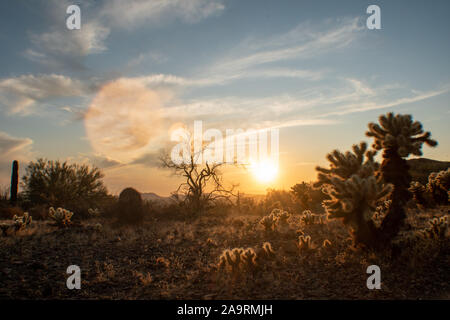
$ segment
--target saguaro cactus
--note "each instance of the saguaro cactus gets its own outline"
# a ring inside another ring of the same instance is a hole
[[[380,169],[380,175],[385,183],[392,183],[394,186],[394,190],[391,195],[392,204],[381,226],[385,237],[389,239],[397,234],[406,216],[403,206],[410,199],[411,195],[408,189],[410,187],[411,179],[409,172],[409,167],[405,159],[411,154],[419,156],[423,154],[421,150],[424,143],[433,147],[437,145],[436,141],[431,139],[431,133],[423,131],[421,123],[413,120],[411,115],[405,115],[389,113],[379,117],[379,124],[369,123],[369,130],[366,135],[374,138],[373,149],[378,150],[383,149],[383,159]]]
[[[14,160],[12,164],[12,174],[11,179],[10,194],[10,198],[11,204],[15,205],[17,201],[18,187],[18,181],[19,177],[18,175],[19,165],[17,160]]]

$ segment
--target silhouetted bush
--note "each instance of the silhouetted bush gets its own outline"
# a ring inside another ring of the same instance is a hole
[[[48,207],[63,207],[75,212],[78,217],[88,217],[88,208],[99,207],[103,202],[108,200],[107,191],[102,181],[103,175],[98,168],[85,165],[62,163],[58,161],[47,161],[43,159],[39,159],[35,162],[30,162],[26,169],[26,174],[23,179],[25,207],[32,207],[38,205],[44,205]]]

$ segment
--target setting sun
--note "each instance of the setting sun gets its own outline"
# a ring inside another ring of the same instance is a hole
[[[251,162],[250,168],[255,178],[261,182],[265,182],[265,183],[273,181],[276,177],[278,173],[278,168],[277,164],[270,160],[266,159],[255,162]]]

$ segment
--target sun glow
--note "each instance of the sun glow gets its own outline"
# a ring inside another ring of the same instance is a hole
[[[276,177],[278,173],[278,167],[276,163],[271,160],[267,159],[266,159],[255,162],[251,162],[250,167],[251,170],[256,179],[260,181],[265,183],[273,181]]]

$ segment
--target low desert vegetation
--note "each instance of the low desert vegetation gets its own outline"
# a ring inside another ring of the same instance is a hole
[[[226,188],[218,166],[190,164],[178,167],[166,160],[162,165],[187,179],[170,202],[159,203],[144,201],[139,191],[131,187],[123,190],[117,197],[108,194],[102,180],[103,174],[96,168],[40,159],[27,165],[25,176],[21,179],[23,192],[8,196],[5,191],[0,200],[0,253],[0,298],[7,299],[309,299],[403,299],[450,298],[449,193],[449,169],[428,172],[427,183],[414,180],[407,156],[420,155],[423,144],[434,146],[438,143],[411,116],[389,114],[380,116],[378,124],[370,123],[367,135],[375,140],[371,149],[365,141],[354,145],[350,151],[333,150],[327,157],[328,167],[317,167],[317,181],[297,183],[289,190],[269,190],[264,197],[259,198],[236,192],[234,187]],[[69,265],[78,265],[82,271],[82,290],[68,290],[65,284],[66,270]],[[367,267],[376,264],[382,269],[382,290],[369,290],[366,285]],[[18,164],[13,164],[12,184],[10,189],[15,189],[17,172]],[[211,181],[214,193],[204,191]],[[376,162],[376,154],[381,151],[381,163]]]

